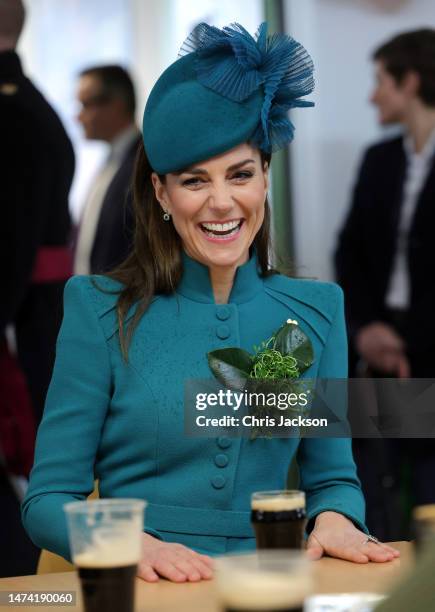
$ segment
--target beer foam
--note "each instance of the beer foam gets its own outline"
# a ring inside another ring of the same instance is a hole
[[[291,496],[279,495],[273,497],[255,498],[251,500],[251,508],[256,511],[275,512],[290,511],[300,509],[305,509],[305,497],[302,495]]]
[[[123,550],[118,547],[112,550],[108,546],[106,550],[88,550],[74,557],[74,564],[79,567],[84,568],[102,568],[121,567],[135,565],[138,563],[138,556],[128,549]]]
[[[73,556],[74,564],[80,567],[99,567],[104,568],[125,566],[137,564],[140,558],[141,550],[141,540],[139,535],[136,530],[120,534],[104,528],[93,532],[92,540],[86,548],[81,552]]]
[[[296,575],[266,573],[235,570],[231,574],[224,571],[221,576],[217,575],[221,602],[224,606],[241,610],[279,610],[300,606],[312,590],[312,581],[309,575],[300,573]]]

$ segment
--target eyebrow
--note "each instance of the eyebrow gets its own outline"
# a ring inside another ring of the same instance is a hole
[[[196,175],[207,174],[207,170],[203,168],[189,167],[183,170],[173,174],[180,175],[186,173]],[[255,163],[254,159],[249,158],[237,163],[230,166],[225,171],[233,171],[249,163]]]

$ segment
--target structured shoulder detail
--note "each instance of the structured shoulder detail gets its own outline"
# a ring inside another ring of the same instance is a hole
[[[103,275],[78,275],[71,278],[67,283],[65,289],[65,295],[70,297],[72,293],[79,292],[81,301],[86,300],[90,304],[102,327],[106,340],[118,332],[119,326],[116,309],[118,297],[124,285],[121,283]],[[125,320],[127,322],[133,317],[137,307],[137,302],[130,307]],[[162,296],[157,295],[151,301],[152,304]]]
[[[125,285],[108,277],[103,275],[91,275],[89,279],[88,291],[94,304],[95,309],[98,315],[102,317],[108,312],[115,309],[119,295]]]
[[[342,290],[337,284],[329,282],[325,282],[314,280],[290,278],[282,275],[274,275],[265,280],[265,288],[272,292],[277,292],[312,309],[324,318],[331,323],[335,315],[338,301],[342,296]]]
[[[65,290],[65,297],[72,305],[78,298],[83,308],[83,303],[87,303],[94,313],[102,328],[106,341],[117,331],[118,327],[116,308],[117,301],[122,284],[107,277],[102,275],[79,275],[71,278],[66,285]]]
[[[96,313],[100,318],[109,311],[115,308],[119,294],[123,286],[122,284],[103,275],[78,275],[73,277],[68,281],[66,289],[76,288],[84,294],[91,302]]]
[[[342,300],[342,291],[336,284],[310,280],[288,278],[280,275],[275,275],[266,279],[264,287],[267,294],[274,299],[282,303],[312,330],[322,343],[326,344],[330,328],[336,313],[339,300]]]

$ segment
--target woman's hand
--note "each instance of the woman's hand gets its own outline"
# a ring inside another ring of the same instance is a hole
[[[138,567],[138,576],[148,582],[155,582],[159,580],[159,576],[166,578],[174,582],[195,582],[205,579],[209,579],[213,576],[212,567],[212,559],[206,555],[202,555],[180,544],[174,543],[166,543],[148,534],[144,533],[142,536],[142,557]]]
[[[383,543],[367,542],[367,534],[357,529],[349,519],[339,513],[328,511],[319,514],[316,518],[314,528],[308,539],[307,546],[308,556],[312,559],[318,559],[326,554],[330,556],[359,563],[390,561],[400,556],[400,552]]]

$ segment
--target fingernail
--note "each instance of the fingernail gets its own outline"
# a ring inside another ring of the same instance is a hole
[[[188,579],[187,575],[181,572],[178,572],[176,575],[177,580],[184,581],[186,581]]]

